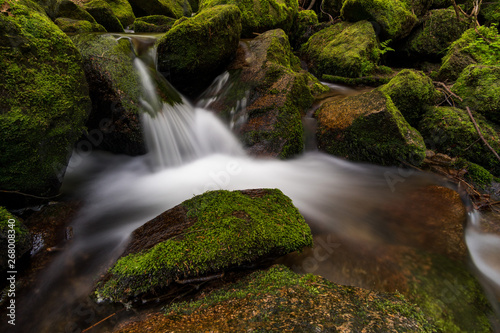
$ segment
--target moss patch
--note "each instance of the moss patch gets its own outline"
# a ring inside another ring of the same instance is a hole
[[[74,33],[97,32],[106,32],[106,29],[101,25],[97,23],[91,23],[85,20],[76,20],[64,17],[58,17],[54,22],[63,32],[68,33]]]
[[[114,14],[118,19],[123,27],[126,27],[130,25],[134,22],[135,18],[133,11],[131,6],[127,0],[108,0],[106,1],[111,8]]]
[[[49,195],[56,192],[74,144],[84,129],[84,123],[90,110],[90,100],[88,96],[88,87],[84,76],[81,57],[71,41],[35,4],[29,1],[11,1],[1,0],[0,5],[6,11],[0,17],[0,70],[2,74],[0,85],[0,129],[2,136],[0,143],[0,188],[6,190],[17,190],[34,194]]]
[[[167,32],[175,23],[176,19],[167,16],[161,15],[151,15],[153,16],[148,16],[137,18],[134,22],[133,28],[135,32]]]
[[[193,10],[191,6],[190,1],[186,0],[129,0],[130,5],[131,5],[136,16],[138,17],[154,15],[162,15],[167,16],[178,19],[184,16],[191,17]]]
[[[280,255],[299,250],[303,247],[312,245],[312,237],[308,226],[291,201],[278,190],[261,190],[261,192],[218,191],[208,192],[182,203],[180,208],[185,210],[185,216],[191,225],[179,235],[161,242],[146,250],[136,253],[131,253],[119,259],[109,271],[111,275],[107,281],[97,287],[96,297],[113,301],[126,300],[131,297],[159,290],[176,280],[225,270],[258,260],[263,257]],[[168,211],[157,218],[166,218]]]
[[[368,21],[360,21],[354,24],[343,22],[333,25],[314,34],[301,49],[301,52],[307,60],[310,69],[316,76],[320,77],[324,74],[349,77],[358,77],[368,75],[374,72],[380,57],[378,50],[378,44],[373,26]]]
[[[8,269],[9,262],[11,263],[21,258],[31,249],[31,235],[27,227],[22,223],[20,219],[12,214],[3,207],[0,206],[0,251],[5,254],[0,259],[0,268],[4,274]],[[9,240],[14,239],[15,248],[9,247]],[[19,262],[13,266],[20,267]],[[13,250],[13,253],[8,252],[9,248]],[[14,223],[8,223],[13,221],[14,219]]]
[[[85,3],[84,6],[87,11],[91,14],[98,23],[105,27],[108,32],[124,32],[123,26],[118,18],[113,11],[112,7],[104,0],[92,0]]]

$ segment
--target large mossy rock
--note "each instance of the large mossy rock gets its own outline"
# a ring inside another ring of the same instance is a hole
[[[458,103],[465,108],[467,106],[485,116],[487,119],[500,124],[500,66],[471,65],[464,69],[455,83],[452,87],[452,91],[464,100]]]
[[[166,32],[171,29],[177,19],[162,15],[152,15],[148,16],[137,18],[134,22],[133,26],[134,32]]]
[[[235,5],[241,10],[241,20],[242,28],[241,35],[245,38],[251,38],[255,37],[255,33],[262,33],[266,31],[279,28],[289,33],[298,13],[298,0],[200,0],[200,11],[220,5],[225,4],[230,4]]]
[[[480,138],[466,110],[452,107],[434,107],[425,114],[418,128],[422,134],[435,150],[453,157],[460,156],[468,160],[484,167],[495,175],[500,175],[500,163],[489,149],[484,144]],[[473,113],[475,119],[483,135],[493,149],[500,152],[500,137],[497,131],[479,114]]]
[[[398,0],[345,0],[340,14],[349,22],[355,22],[365,20],[374,22],[380,32],[381,39],[387,39],[398,40],[408,36],[412,29],[417,24],[417,17],[408,9],[406,5]]]
[[[123,26],[118,18],[113,11],[112,7],[104,0],[92,0],[85,3],[84,7],[94,18],[98,23],[105,27],[108,32],[124,32]]]
[[[419,17],[425,16],[433,4],[434,0],[399,0],[406,5],[408,9],[418,17],[421,18]]]
[[[458,20],[455,11],[451,8],[446,9],[438,9],[429,11],[423,18],[421,24],[411,34],[402,49],[402,53],[407,57],[418,60],[439,61],[445,54],[449,46],[456,40],[460,38],[463,33],[470,27],[470,22],[466,21],[465,17],[461,16],[462,20]]]
[[[466,67],[472,64],[493,65],[498,65],[500,62],[500,52],[497,51],[500,47],[500,35],[496,27],[489,27],[481,26],[477,28],[479,35],[473,27],[464,32],[460,38],[451,45],[447,53],[442,60],[442,64],[439,70],[438,78],[443,81],[447,80],[451,81],[455,81]]]
[[[73,2],[69,0],[61,0],[58,4],[54,13],[55,17],[57,18],[61,17],[68,18],[76,20],[83,20],[87,21],[91,23],[97,23],[91,14],[90,14],[82,7]]]
[[[71,41],[45,14],[39,6],[29,1],[11,1],[1,0],[0,6],[4,12],[0,16],[0,71],[2,75],[0,82],[0,130],[1,134],[0,147],[0,189],[5,190],[13,190],[40,195],[50,195],[57,192],[69,158],[74,145],[85,129],[84,124],[90,110],[90,102],[80,54]]]
[[[54,22],[63,32],[68,33],[74,33],[97,32],[106,32],[106,29],[101,25],[97,23],[91,23],[86,20],[77,20],[69,18],[63,17],[58,17]]]
[[[301,52],[306,59],[310,70],[319,78],[324,74],[348,77],[358,77],[368,75],[374,71],[380,56],[378,50],[378,42],[372,25],[367,21],[361,21],[354,23],[340,22],[318,32],[311,36],[307,43],[301,48]]]
[[[28,229],[19,218],[8,212],[5,208],[0,206],[0,250],[4,254],[0,259],[0,270],[4,273],[7,271],[15,271],[21,267],[19,260],[29,253],[32,247],[31,235]]]
[[[135,230],[132,234],[130,243],[102,281],[97,284],[96,294],[97,298],[112,301],[126,301],[144,294],[158,293],[169,285],[183,280],[222,272],[244,265],[253,264],[280,256],[312,245],[312,237],[309,227],[293,204],[291,200],[280,191],[275,189],[233,191],[213,191],[194,197],[167,211]]]
[[[345,332],[431,332],[434,328],[428,322],[420,310],[410,303],[400,293],[384,293],[332,283],[322,277],[309,274],[303,276],[293,272],[283,265],[275,265],[266,270],[257,271],[233,283],[226,285],[192,301],[174,303],[166,307],[163,313],[157,313],[144,320],[130,324],[120,329],[116,333],[134,332],[146,326],[155,332],[196,332],[203,331],[226,332]]]
[[[188,16],[188,17],[192,15],[192,9],[189,0],[129,0],[129,2],[132,7],[134,12],[137,17],[156,15],[161,15],[168,16],[174,18],[180,18],[184,16]]]
[[[408,124],[389,96],[379,90],[373,90],[361,94],[347,97],[341,100],[336,100],[324,103],[316,113],[318,124],[317,136],[319,149],[328,153],[355,161],[364,161],[384,165],[398,165],[402,162],[420,166],[425,156],[425,146],[422,136]]]
[[[241,21],[239,8],[233,5],[223,5],[204,10],[196,16],[180,20],[157,42],[158,64],[158,70],[180,91],[189,96],[193,96],[199,93],[210,84],[215,77],[221,73],[234,56],[238,47],[241,30]]]
[[[134,23],[135,15],[130,4],[127,0],[106,0],[107,3],[111,8],[113,12],[120,22],[123,27],[125,28],[130,25]]]
[[[118,39],[112,35],[80,34],[71,37],[74,43],[82,54],[86,78],[90,88],[90,97],[92,101],[92,112],[87,124],[89,134],[87,140],[93,145],[93,149],[105,150],[111,152],[132,155],[144,154],[146,150],[140,120],[139,109],[142,93],[141,89],[142,83],[133,65],[134,56],[129,39]],[[164,96],[171,95],[159,93]]]
[[[433,104],[435,98],[438,94],[431,79],[422,72],[409,69],[405,69],[400,72],[386,84],[379,88],[390,97],[407,122],[412,126],[416,127],[424,114]]]
[[[224,81],[218,80],[211,86],[203,97],[202,101],[214,101],[203,105],[217,112],[230,126],[235,134],[239,136],[248,153],[255,156],[287,158],[303,152],[303,129],[301,117],[311,105],[314,99],[313,95],[326,90],[313,76],[300,68],[300,60],[293,54],[287,36],[283,30],[277,29],[269,31],[242,45],[238,50],[237,57],[230,65]]]

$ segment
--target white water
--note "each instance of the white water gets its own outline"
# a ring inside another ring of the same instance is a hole
[[[104,153],[96,153],[84,160],[74,159],[69,163],[66,188],[74,186],[85,203],[80,215],[73,225],[75,238],[72,245],[49,269],[40,288],[42,298],[60,288],[59,281],[76,261],[76,266],[72,284],[62,290],[64,302],[56,298],[49,314],[71,306],[71,301],[89,293],[93,279],[117,257],[132,231],[152,218],[185,200],[209,190],[224,189],[279,188],[289,197],[312,225],[336,233],[360,243],[381,242],[387,239],[383,209],[403,202],[408,193],[417,188],[436,183],[436,178],[424,174],[393,168],[385,168],[351,163],[320,153],[309,153],[290,161],[256,159],[245,155],[237,140],[226,127],[210,111],[190,106],[187,102],[170,105],[161,102],[157,97],[146,66],[137,58],[135,64],[143,80],[144,94],[142,118],[149,154],[137,157],[114,156]],[[477,268],[498,286],[500,279],[498,267],[491,266],[491,252],[483,249],[499,248],[500,240],[494,236],[483,237],[468,229],[467,242]],[[47,322],[37,326],[38,331],[51,330],[52,325],[50,317]],[[402,181],[395,184],[391,181],[396,174]]]

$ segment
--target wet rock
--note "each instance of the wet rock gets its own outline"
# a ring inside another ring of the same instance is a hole
[[[472,64],[493,65],[497,65],[500,61],[500,57],[495,46],[500,39],[500,36],[496,27],[492,27],[480,26],[477,33],[474,28],[465,31],[459,39],[453,42],[445,56],[443,57],[441,66],[438,73],[438,78],[443,81],[447,80],[451,81],[455,81],[466,67]],[[483,38],[489,39],[485,41]]]
[[[41,8],[33,2],[25,0],[5,3],[2,8],[3,12],[0,16],[0,68],[2,75],[0,86],[0,128],[3,136],[0,142],[0,189],[11,190],[43,196],[50,196],[57,192],[74,144],[84,131],[84,124],[90,111],[90,102],[80,54],[71,41],[45,14]]]
[[[292,52],[288,38],[282,29],[275,29],[267,32],[250,41],[241,43],[236,58],[229,66],[230,71],[219,78],[202,98],[201,104],[217,112],[227,121],[234,132],[238,135],[250,154],[258,156],[287,158],[300,153],[303,149],[303,130],[301,117],[313,102],[313,95],[326,90],[313,76],[300,69],[299,60]]]
[[[176,19],[166,16],[160,15],[150,15],[152,16],[141,17],[136,19],[133,26],[134,32],[166,32],[171,29],[174,24]]]
[[[224,5],[202,10],[197,16],[180,20],[157,42],[158,64],[158,70],[181,92],[191,97],[195,96],[207,87],[217,75],[221,73],[224,68],[234,56],[237,49],[241,30],[240,10],[235,5]]]
[[[163,313],[154,314],[143,321],[128,325],[114,332],[139,332],[147,326],[152,332],[160,332],[167,329],[173,332],[186,332],[206,330],[221,332],[259,331],[335,332],[340,331],[356,332],[361,330],[370,332],[379,331],[389,332],[399,330],[407,332],[427,332],[433,328],[418,309],[408,302],[398,293],[381,293],[354,287],[344,286],[332,283],[321,277],[309,274],[304,276],[299,275],[280,265],[275,265],[267,270],[255,272],[237,282],[223,287],[193,301],[176,303],[166,307]]]
[[[273,0],[251,1],[234,0],[200,0],[199,7],[201,11],[218,6],[222,4],[227,4],[236,5],[239,9],[241,13],[241,21],[242,27],[241,36],[244,38],[253,38],[256,34],[275,29],[281,29],[288,33],[291,29],[294,22],[297,16],[298,8],[298,1],[294,0],[285,0],[281,1]]]
[[[470,22],[466,21],[464,16],[461,21],[457,20],[456,12],[451,8],[446,9],[438,9],[429,11],[423,18],[421,24],[411,34],[405,44],[401,49],[404,56],[416,60],[421,61],[425,59],[429,61],[434,61],[438,62],[446,52],[448,47],[456,40],[460,38],[463,32],[467,30],[470,26]]]
[[[136,16],[138,17],[154,15],[162,15],[178,19],[184,16],[188,17],[192,15],[192,8],[188,0],[129,0],[130,5],[131,5]]]
[[[325,74],[349,77],[357,77],[371,74],[376,69],[376,65],[379,59],[378,44],[373,26],[367,21],[361,21],[354,23],[343,22],[335,24],[316,33],[310,37],[308,41],[301,49],[301,53],[307,60],[308,67],[318,78]]]
[[[309,227],[290,200],[278,190],[265,190],[225,191],[208,192],[190,199],[158,216],[133,232],[130,242],[119,259],[97,285],[96,294],[98,299],[116,302],[120,301],[124,302],[149,294],[161,294],[168,285],[188,283],[190,280],[203,279],[212,275],[235,269],[242,265],[254,265],[300,249],[312,245],[312,238]]]
[[[451,89],[455,93],[464,100],[457,103],[464,108],[467,106],[481,114],[491,121],[500,124],[500,66],[469,65],[466,69],[464,69]]]
[[[383,165],[398,165],[403,162],[413,165],[420,165],[425,158],[425,145],[421,134],[408,124],[389,96],[385,94],[380,90],[374,90],[354,96],[349,96],[342,100],[333,101],[323,104],[316,114],[318,121],[318,127],[317,136],[319,149],[331,154],[355,161],[365,161]]]
[[[379,89],[387,94],[404,117],[407,122],[412,126],[417,126],[423,115],[434,103],[434,99],[438,94],[431,79],[422,72],[409,69],[405,69],[400,72],[386,84]]]
[[[364,20],[374,22],[377,32],[383,40],[387,39],[398,40],[408,36],[412,29],[417,24],[417,17],[412,12],[408,10],[407,6],[400,1],[396,0],[346,0],[343,4],[341,14],[348,22],[356,22]]]
[[[31,235],[28,229],[20,219],[9,212],[5,208],[0,206],[0,250],[4,254],[0,259],[0,269],[3,275],[8,271],[16,271],[21,269],[21,259],[27,255],[29,256],[29,253],[32,247]],[[0,284],[3,285],[5,280]]]
[[[91,0],[91,1],[84,3],[84,7],[94,18],[98,23],[105,27],[108,32],[124,32],[123,26],[120,21],[114,13],[112,8],[106,1],[102,0]]]
[[[54,22],[60,29],[66,33],[74,33],[97,32],[106,32],[106,29],[101,25],[97,23],[91,23],[86,20],[77,20],[69,18],[63,17],[58,17]]]
[[[484,144],[480,138],[466,110],[450,107],[434,107],[425,114],[419,125],[419,129],[429,146],[433,146],[433,150],[449,155],[453,157],[460,156],[474,163],[481,165],[495,175],[500,174],[500,163],[495,156]],[[498,152],[500,148],[500,138],[498,133],[480,114],[473,112],[474,117],[484,136],[490,145]]]

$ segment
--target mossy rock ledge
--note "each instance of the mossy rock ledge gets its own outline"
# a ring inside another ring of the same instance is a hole
[[[26,0],[14,1],[0,0],[0,6],[4,12],[0,16],[0,121],[1,140],[0,145],[0,189],[5,190],[15,190],[40,196],[54,195],[58,190],[74,145],[85,129],[84,124],[90,111],[90,103],[88,86],[84,74],[81,55],[68,37],[51,21],[37,4]]]
[[[230,124],[233,131],[240,138],[249,154],[262,157],[288,158],[303,152],[303,128],[301,117],[313,103],[314,95],[328,89],[310,74],[300,69],[300,60],[293,54],[286,34],[281,28],[268,31],[245,43],[239,48],[235,59],[229,66],[229,70],[225,75],[227,79],[220,90],[220,80],[216,81],[202,98],[202,101],[211,101],[215,96],[218,100],[205,106],[215,111]]]
[[[389,96],[380,90],[376,89],[359,95],[349,96],[339,101],[331,101],[324,104],[316,113],[318,124],[317,136],[319,149],[328,153],[355,161],[362,161],[385,165],[399,165],[403,162],[419,166],[425,158],[425,143],[419,132],[408,124]]]
[[[183,280],[201,277],[234,269],[241,265],[258,264],[312,245],[312,237],[310,229],[289,198],[278,189],[257,189],[238,191],[213,191],[194,197],[163,213],[134,231],[129,244],[121,256],[96,286],[95,294],[98,300],[127,302],[146,294],[161,294],[165,287]]]
[[[231,60],[237,50],[241,32],[241,18],[240,11],[235,5],[223,5],[204,10],[192,18],[185,18],[178,20],[166,34],[157,41],[158,69],[181,93],[194,97],[206,88]]]

